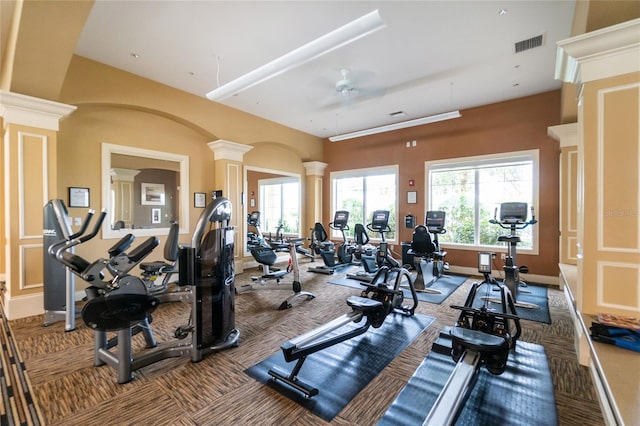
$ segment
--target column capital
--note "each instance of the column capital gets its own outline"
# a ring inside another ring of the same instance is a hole
[[[638,32],[640,28],[640,19],[636,19],[559,41],[557,46],[555,78],[568,83],[581,84],[587,82],[638,71],[640,67],[640,45],[638,41]]]
[[[244,154],[254,148],[252,146],[238,143],[220,139],[208,143],[209,148],[214,152],[214,160],[229,160],[242,162]]]
[[[11,92],[4,91],[0,90],[0,114],[3,118],[3,124],[5,127],[9,124],[15,124],[57,131],[59,130],[59,121],[70,114],[78,108],[70,105]]]
[[[567,124],[557,125],[548,127],[547,132],[548,136],[549,136],[560,143],[560,147],[573,146],[578,146],[578,123],[569,123]]]
[[[317,161],[312,161],[308,162],[304,162],[303,165],[304,166],[306,171],[306,175],[316,175],[320,176],[324,175],[324,171],[328,164],[326,163],[321,162]]]

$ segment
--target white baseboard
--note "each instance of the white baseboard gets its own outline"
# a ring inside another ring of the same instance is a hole
[[[5,313],[8,320],[12,320],[43,314],[44,310],[43,293],[38,293],[36,294],[23,296],[11,297],[7,294],[6,296],[4,304]]]
[[[30,294],[32,295],[12,297],[6,297],[4,305],[6,315],[8,320],[13,320],[38,315],[44,314],[44,300],[43,293]],[[76,301],[82,300],[85,296],[84,290],[74,292]]]

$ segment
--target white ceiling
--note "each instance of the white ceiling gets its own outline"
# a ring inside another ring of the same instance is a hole
[[[554,78],[556,41],[570,37],[575,1],[290,1],[119,1],[97,0],[75,50],[77,54],[203,97],[212,90],[375,9],[379,9],[385,28],[223,101],[226,105],[320,137],[324,137],[455,110],[479,106],[556,89],[561,85]],[[349,77],[359,91],[357,95],[344,98],[334,90],[343,68],[351,70]],[[516,54],[513,44],[543,34],[544,44],[540,47]],[[404,111],[408,115],[394,118],[389,113]]]

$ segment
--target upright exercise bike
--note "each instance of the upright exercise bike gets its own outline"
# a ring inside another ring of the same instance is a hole
[[[504,284],[510,291],[517,306],[530,309],[539,309],[538,305],[518,301],[518,296],[520,292],[528,292],[525,290],[521,290],[527,286],[520,278],[520,273],[528,273],[528,266],[517,266],[517,245],[521,240],[517,232],[537,223],[532,205],[530,209],[531,213],[531,219],[527,220],[528,210],[527,203],[515,202],[505,202],[500,205],[500,219],[497,219],[497,208],[494,212],[494,218],[488,221],[510,231],[510,235],[503,235],[498,237],[498,242],[506,242],[508,247],[504,267]]]

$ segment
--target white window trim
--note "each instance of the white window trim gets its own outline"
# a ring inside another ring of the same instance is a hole
[[[262,197],[262,190],[264,185],[281,185],[291,183],[298,183],[298,198],[300,201],[301,193],[301,189],[300,178],[296,176],[285,176],[281,177],[260,179],[258,181],[258,187],[260,203],[261,207],[264,203],[264,199]],[[285,234],[288,236],[297,236],[302,235],[301,229],[301,217],[299,217],[298,222],[298,228],[297,232],[289,233]],[[298,212],[300,216],[301,208],[299,200],[298,207]],[[265,229],[264,232],[271,232]],[[283,193],[283,198],[286,194]]]
[[[500,160],[512,159],[516,162],[518,159],[525,160],[533,160],[532,174],[533,182],[532,195],[536,218],[540,221],[538,214],[539,198],[539,149],[533,149],[476,156],[462,157],[448,159],[428,161],[425,162],[425,171],[424,206],[425,212],[429,209],[430,203],[430,189],[431,185],[430,172],[431,170],[475,167]],[[498,252],[507,252],[507,247],[505,244],[487,245],[473,245],[442,242],[441,247],[446,248],[474,251],[480,251],[489,249]],[[539,230],[540,222],[532,226],[532,232],[533,244],[531,249],[517,247],[518,253],[532,255],[539,255]],[[509,230],[505,230],[506,235]],[[507,200],[510,201],[519,201],[517,200]]]
[[[385,238],[386,242],[390,244],[397,244],[398,238],[400,217],[399,216],[399,198],[400,194],[399,187],[399,165],[395,164],[395,165],[373,167],[330,172],[330,212],[335,212],[336,208],[335,204],[334,181],[336,179],[343,178],[369,176],[377,175],[381,172],[391,172],[395,175],[396,197],[395,205],[396,217],[396,221],[395,228],[391,230],[394,234],[396,236],[392,239]],[[381,238],[377,235],[368,235],[371,241],[380,242]],[[370,220],[370,218],[365,218],[366,220]],[[362,224],[366,226],[366,222]]]

